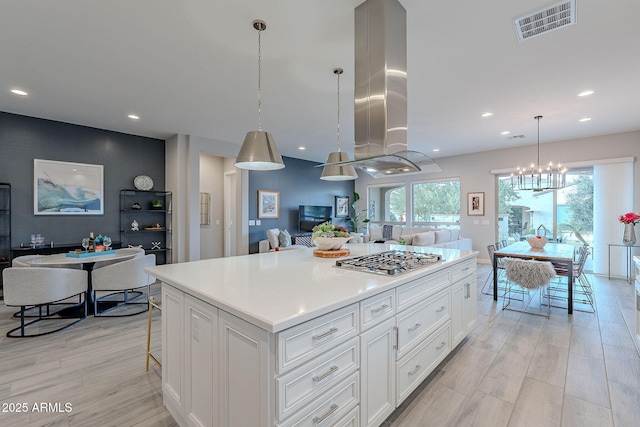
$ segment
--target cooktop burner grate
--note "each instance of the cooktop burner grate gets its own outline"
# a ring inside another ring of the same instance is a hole
[[[442,261],[441,255],[408,251],[402,251],[392,250],[379,253],[344,259],[336,261],[336,267],[354,270],[385,275],[396,275],[406,273]]]

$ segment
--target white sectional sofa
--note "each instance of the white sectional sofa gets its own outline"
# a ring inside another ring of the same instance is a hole
[[[406,227],[398,225],[388,226],[380,225],[370,224],[369,229],[368,242],[384,241],[386,243],[398,243],[399,240],[404,240],[406,245],[449,248],[467,250],[472,250],[472,240],[468,238],[464,238],[460,236],[460,230],[456,229],[435,229],[427,227]]]
[[[298,249],[307,247],[306,245],[294,244],[291,243],[291,239],[290,235],[288,240],[281,238],[282,233],[287,231],[276,228],[266,230],[267,239],[259,241],[259,252],[262,253],[264,252],[275,251],[276,246],[280,250],[285,250]]]

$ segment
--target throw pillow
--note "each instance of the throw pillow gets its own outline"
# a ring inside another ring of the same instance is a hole
[[[278,239],[279,241],[279,246],[282,247],[287,247],[292,245],[292,241],[290,233],[285,229],[285,230],[280,231]]]
[[[370,224],[369,228],[370,236],[370,241],[375,241],[384,239],[383,238],[382,231],[382,227],[378,225],[376,225]]]
[[[279,235],[280,231],[277,227],[272,229],[268,229],[266,232],[268,241],[269,241],[270,247],[272,249],[279,246]]]
[[[402,235],[401,234],[400,239],[404,240],[406,245],[412,245],[413,243],[414,238],[415,234],[411,234],[407,235]]]

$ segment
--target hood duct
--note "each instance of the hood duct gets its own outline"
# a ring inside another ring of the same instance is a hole
[[[438,172],[442,170],[432,159],[425,154],[407,149],[407,110],[406,9],[396,0],[367,0],[355,9],[355,135],[354,160],[345,162],[327,163],[336,166],[351,165],[363,170],[375,178],[415,172]]]

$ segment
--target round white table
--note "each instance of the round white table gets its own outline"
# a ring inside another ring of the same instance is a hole
[[[141,252],[133,248],[116,249],[114,254],[102,254],[90,256],[78,257],[67,256],[66,253],[61,253],[43,256],[25,261],[28,264],[33,267],[42,267],[68,265],[76,265],[81,264],[83,269],[88,272],[88,279],[87,302],[93,306],[93,294],[91,278],[91,273],[96,262],[116,260],[123,261],[134,257]],[[88,313],[92,313],[92,310],[88,310]]]

